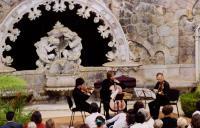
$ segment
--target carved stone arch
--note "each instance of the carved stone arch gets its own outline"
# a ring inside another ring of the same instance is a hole
[[[152,44],[145,39],[143,38],[138,38],[134,40],[134,41],[139,43],[141,45],[147,50],[151,57],[153,57],[155,52],[154,52],[153,48],[154,49]]]
[[[165,60],[165,64],[169,63],[168,62],[168,58],[173,57],[169,55],[171,54],[170,53],[169,49],[164,46],[159,46],[155,48],[151,43],[146,40],[142,38],[136,38],[138,39],[133,40],[137,42],[145,48],[148,52],[150,54],[151,60],[152,63],[156,63],[154,62],[155,60],[155,58],[154,58],[157,51],[162,51],[164,54]]]
[[[165,55],[163,51],[157,51],[155,54],[155,63],[158,64],[165,64]]]
[[[157,49],[154,53],[154,58],[156,54],[156,53],[160,52],[160,53],[164,54],[164,61],[165,63],[163,64],[169,64],[170,62],[169,63],[170,59],[171,58],[174,56],[170,56],[170,52],[168,48],[164,46],[159,46],[158,48],[160,49]]]
[[[108,42],[108,46],[113,48],[113,51],[109,51],[106,56],[108,57],[108,60],[113,61],[117,60],[124,61],[129,61],[129,49],[127,40],[121,26],[118,21],[109,9],[101,2],[97,0],[25,0],[27,1],[23,1],[13,9],[12,10],[3,21],[0,25],[0,60],[2,64],[8,65],[12,63],[12,58],[9,56],[3,56],[3,52],[5,51],[9,51],[11,48],[11,46],[5,43],[6,39],[9,38],[12,42],[16,42],[15,41],[20,34],[20,32],[17,28],[13,28],[15,23],[16,23],[27,13],[30,20],[34,20],[42,15],[40,10],[37,8],[41,5],[44,5],[46,10],[51,10],[51,9],[56,12],[60,12],[65,11],[66,7],[72,11],[77,4],[81,6],[81,8],[77,10],[76,14],[86,19],[90,17],[90,13],[93,12],[97,15],[94,19],[94,23],[98,23],[100,20],[104,20],[104,25],[100,25],[97,29],[97,30],[101,35],[104,38],[108,38],[110,34],[113,37],[109,43]]]
[[[130,55],[133,55],[135,59],[135,61],[145,64],[150,64],[151,62],[151,57],[152,57],[150,52],[149,51],[142,43],[134,41],[129,41],[130,53]]]

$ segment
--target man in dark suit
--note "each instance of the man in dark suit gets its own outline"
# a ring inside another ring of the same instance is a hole
[[[110,107],[109,105],[111,97],[111,94],[112,92],[110,88],[111,86],[116,84],[121,86],[122,88],[123,84],[119,82],[119,81],[114,78],[114,72],[112,71],[108,71],[107,74],[107,79],[103,80],[100,92],[100,97],[103,104],[105,113],[106,119],[109,119],[110,118],[109,111]]]
[[[88,100],[91,94],[86,91],[86,86],[84,84],[85,82],[83,78],[77,78],[76,80],[76,84],[74,89],[73,91],[73,95],[72,93],[75,103],[76,107],[81,109],[82,110],[90,113],[91,107],[91,106],[87,101],[86,103],[87,98]]]
[[[150,113],[153,119],[157,119],[159,115],[160,106],[163,106],[169,104],[169,94],[170,86],[168,82],[164,80],[164,78],[163,73],[157,73],[156,78],[158,82],[156,84],[154,88],[154,92],[156,93],[156,99],[148,104],[149,105]]]
[[[17,123],[13,121],[14,116],[14,112],[10,111],[9,110],[6,114],[7,123],[4,125],[0,127],[1,128],[23,128],[23,126],[22,125]]]

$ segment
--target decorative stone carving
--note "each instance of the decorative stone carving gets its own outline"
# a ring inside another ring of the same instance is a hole
[[[113,46],[109,44],[111,47],[116,50],[112,51],[108,51],[110,52],[108,54],[112,53],[118,56],[112,59],[108,58],[109,60],[124,61],[129,61],[129,52],[128,43],[125,36],[122,28],[118,21],[113,14],[105,5],[102,1],[96,0],[58,0],[25,0],[27,1],[23,1],[17,6],[12,10],[0,25],[0,28],[4,28],[0,33],[0,38],[1,36],[0,43],[2,47],[5,43],[5,39],[6,40],[8,36],[12,41],[16,40],[19,33],[13,33],[16,35],[12,37],[10,37],[9,34],[8,30],[12,30],[15,23],[19,21],[24,15],[28,13],[28,16],[30,20],[35,20],[35,19],[40,17],[42,14],[41,10],[39,10],[39,5],[44,5],[46,10],[49,11],[61,12],[66,11],[67,7],[69,10],[73,10],[75,7],[75,5],[79,5],[80,7],[77,11],[77,15],[78,15],[86,19],[90,18],[90,13],[94,13],[96,15],[94,18],[94,23],[98,23],[100,20],[103,21],[104,25],[101,25],[97,28],[101,36],[104,38],[112,37],[110,42],[113,42]],[[72,61],[78,61],[75,63],[80,63],[80,60],[76,60],[78,59],[80,55],[78,51],[83,48],[80,46],[75,46],[75,47],[70,50],[72,51],[65,51],[67,50],[62,51],[62,55]],[[53,61],[55,55],[51,54],[46,58],[45,59],[46,62],[41,61],[41,57],[39,61],[37,61],[37,65],[40,67],[45,66],[50,62],[47,61]],[[52,38],[50,35],[46,47],[49,51],[50,49],[53,51],[56,49],[48,48],[51,43],[51,40],[55,40],[57,39],[62,40],[57,37]],[[76,42],[80,42],[80,39],[75,38],[70,42],[74,42],[73,45]],[[0,55],[2,58],[3,51],[6,49],[2,49],[1,51],[0,49]],[[45,38],[44,38],[40,40],[45,44]],[[126,49],[125,51],[119,49]],[[120,51],[123,51],[123,53],[120,53]],[[38,48],[38,52],[39,50],[41,48]],[[43,47],[41,46],[36,46],[39,47]],[[73,54],[74,55],[69,55],[69,54]],[[43,52],[46,50],[42,51]]]
[[[86,19],[88,19],[90,16],[90,12],[92,11],[91,8],[90,8],[87,6],[81,6],[83,7],[77,10],[77,15],[78,15]]]
[[[37,7],[35,7],[30,10],[28,18],[31,20],[34,20],[42,15],[40,10],[37,9]],[[47,7],[46,9],[48,9]]]
[[[17,29],[10,29],[8,33],[8,38],[9,36],[10,40],[14,42],[20,34],[20,31]]]
[[[65,59],[58,59],[51,63],[49,70],[49,73],[52,74],[69,74],[73,75],[76,74],[79,69],[78,68],[79,66],[77,64],[73,63],[71,63]]]
[[[54,61],[56,60],[65,59],[65,61],[71,62],[79,64],[81,63],[81,61],[80,57],[82,48],[81,39],[75,32],[73,32],[66,27],[65,27],[59,22],[58,21],[54,27],[54,29],[49,32],[48,33],[48,37],[45,37],[41,38],[41,40],[35,43],[36,51],[39,57],[39,60],[37,60],[36,65],[40,68],[49,68],[50,64]]]
[[[158,64],[165,64],[165,56],[163,52],[161,51],[157,51],[155,54],[155,63]]]
[[[42,39],[36,43],[35,42],[36,52],[39,57],[39,60],[36,61],[36,65],[41,68],[42,67],[44,67],[52,61],[50,60],[54,60],[55,59],[55,55],[51,53],[52,54],[47,54],[52,51],[56,48],[55,46],[51,46],[52,44],[48,41],[48,37],[42,37],[44,38],[40,38]]]
[[[60,12],[58,11],[62,12],[66,10],[66,8],[65,3],[64,5],[65,0],[61,0],[59,1],[55,1],[55,3],[53,7],[53,10],[56,12]]]
[[[109,29],[110,29],[108,26],[104,25],[105,26],[102,25],[98,27],[98,32],[102,34],[100,35],[104,38],[108,38],[108,37],[111,32]]]
[[[69,62],[69,61],[64,58],[60,59],[58,59],[51,63],[50,68],[47,72],[46,75],[47,80],[46,85],[46,90],[57,91],[63,91],[67,90],[71,87],[74,87],[75,83],[75,79],[77,78],[77,74],[79,70],[79,65],[74,63]]]
[[[148,49],[147,49],[143,46],[136,42],[129,41],[130,53],[130,55],[134,61],[147,64],[151,63],[151,56],[148,51]]]

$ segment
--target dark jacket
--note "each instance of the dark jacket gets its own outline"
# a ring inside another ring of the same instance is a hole
[[[121,83],[114,82],[113,80],[109,79],[105,79],[102,83],[101,89],[100,92],[100,97],[102,101],[107,101],[105,102],[110,101],[111,98],[110,98],[112,91],[110,89],[111,86],[115,84],[120,86],[122,88],[125,86]]]
[[[156,97],[157,100],[161,100],[159,101],[164,103],[162,104],[167,104],[169,101],[169,96],[170,86],[168,82],[166,81],[164,81],[164,86],[163,84],[164,87],[162,91],[163,91],[164,95],[157,94]],[[160,82],[157,82],[154,88],[154,89],[158,89],[160,84]]]
[[[22,125],[17,123],[13,121],[10,121],[8,122],[4,125],[0,127],[1,128],[23,128],[23,126]]]
[[[174,118],[169,117],[166,117],[162,118],[163,123],[163,127],[161,128],[176,128],[177,126],[177,120]]]
[[[80,89],[76,88],[74,88],[73,93],[74,103],[75,101],[76,107],[81,107],[85,105],[85,103],[88,103],[86,101],[90,96],[86,94],[83,93]]]
[[[110,101],[111,92],[110,87],[110,86],[114,85],[114,81],[109,79],[105,79],[102,83],[101,89],[100,92],[100,97],[102,101]]]

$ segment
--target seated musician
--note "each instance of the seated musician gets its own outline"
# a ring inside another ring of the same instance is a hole
[[[148,104],[149,105],[150,113],[153,119],[157,119],[159,115],[159,110],[161,105],[162,106],[167,105],[169,103],[169,99],[168,94],[169,94],[170,86],[168,82],[164,80],[164,78],[163,73],[157,73],[156,78],[158,81],[155,86],[154,89],[155,94],[156,92],[156,99]]]
[[[91,94],[91,92],[87,90],[87,86],[83,84],[85,83],[85,82],[83,78],[77,78],[76,80],[76,84],[74,89],[73,91],[73,95],[72,93],[75,103],[76,107],[81,109],[82,110],[90,113],[91,107],[91,106],[87,101],[86,103],[87,98],[88,100]]]
[[[114,77],[114,72],[112,71],[108,71],[107,74],[107,79],[105,79],[102,83],[102,87],[100,91],[100,97],[103,103],[106,119],[109,119],[110,118],[109,111],[110,106],[109,105],[111,97],[112,90],[111,92],[110,88],[111,86],[115,84],[116,84],[120,85],[119,81],[117,81]]]

